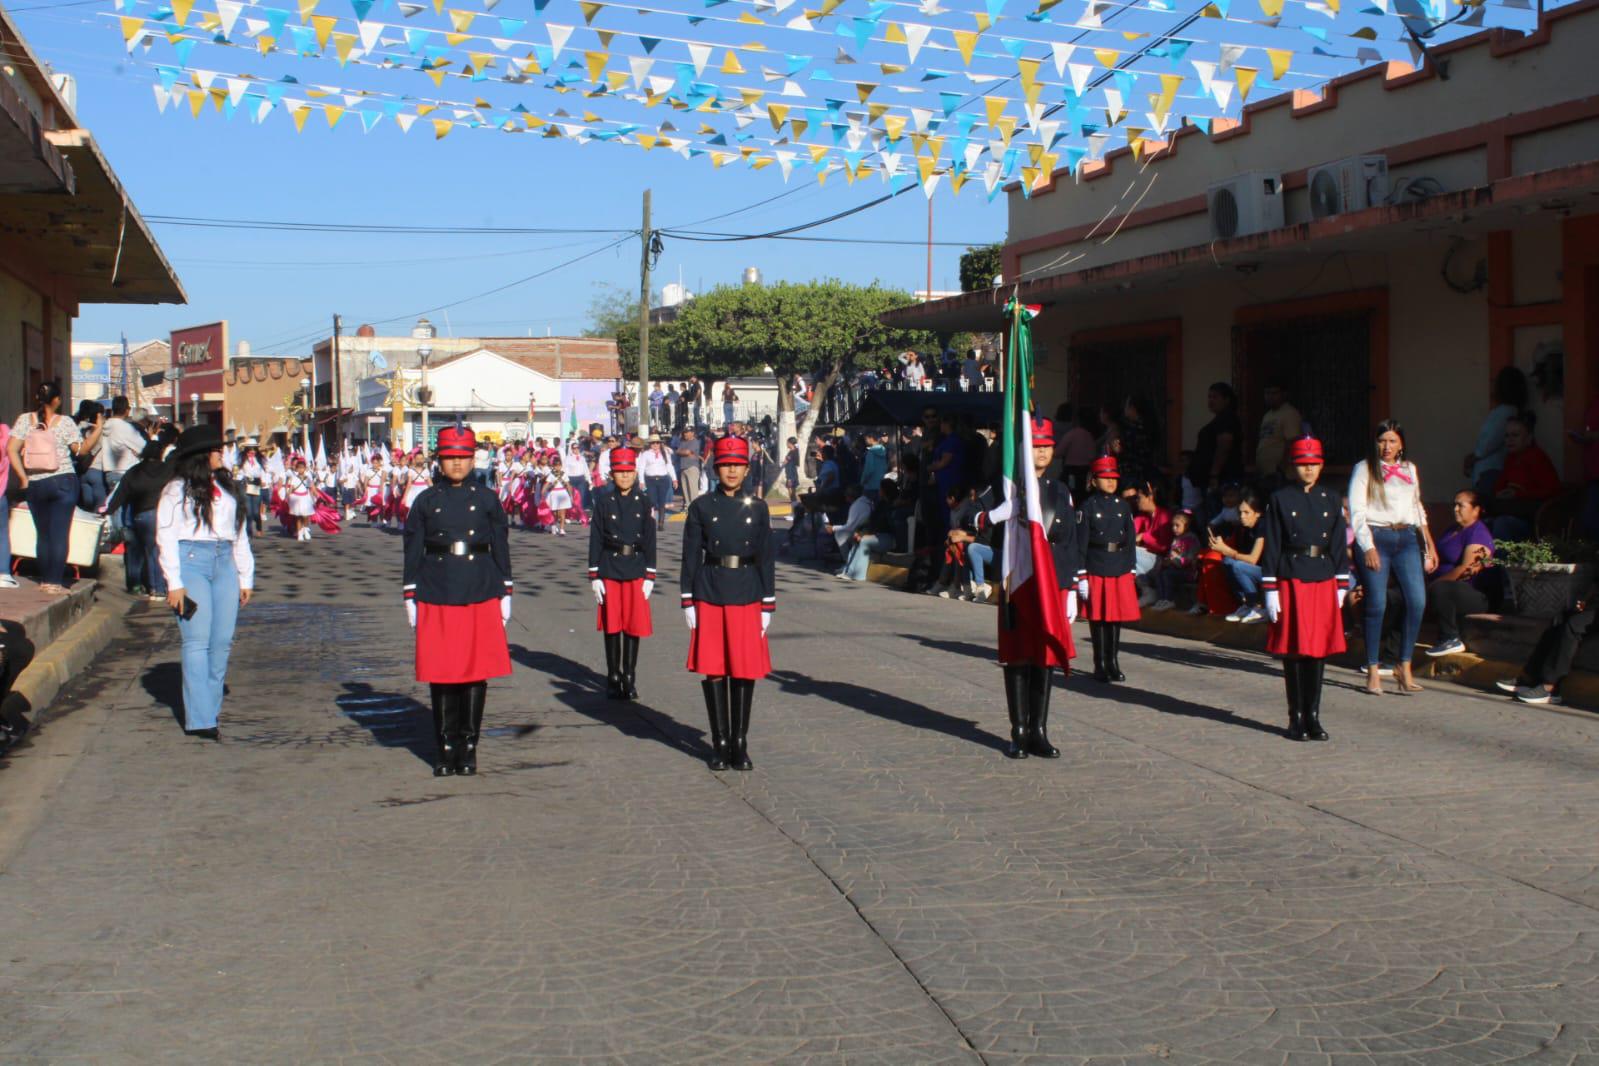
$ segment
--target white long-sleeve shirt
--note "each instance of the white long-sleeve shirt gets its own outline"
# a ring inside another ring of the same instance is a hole
[[[1422,501],[1418,472],[1414,464],[1407,461],[1396,465],[1403,471],[1384,481],[1381,493],[1367,495],[1371,477],[1366,461],[1360,461],[1353,469],[1347,496],[1356,545],[1363,550],[1370,550],[1374,544],[1372,527],[1403,525],[1421,527],[1427,526],[1427,516]]]
[[[644,477],[671,477],[675,484],[676,477],[671,458],[668,454],[663,451],[658,454],[652,449],[648,449],[638,454],[637,463],[638,472]]]
[[[246,527],[238,524],[236,501],[231,493],[223,492],[212,500],[212,527],[205,526],[185,496],[185,483],[174,479],[162,490],[157,509],[157,538],[158,560],[169,589],[182,588],[179,545],[181,541],[221,541],[230,543],[241,589],[253,589],[254,562]]]

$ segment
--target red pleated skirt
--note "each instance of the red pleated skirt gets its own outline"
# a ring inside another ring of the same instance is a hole
[[[731,606],[716,605],[696,602],[696,628],[692,631],[686,667],[690,671],[712,677],[729,676],[744,679],[760,679],[771,671],[771,663],[767,641],[761,630],[761,605],[757,603]]]
[[[473,682],[511,675],[512,670],[499,600],[487,600],[469,605],[443,605],[417,602],[416,647],[416,680],[424,683],[453,684]]]
[[[1030,663],[1043,666],[1058,667],[1069,673],[1069,660],[1077,655],[1069,626],[1060,637],[1068,655],[1066,661],[1061,661],[1056,650],[1036,637],[1042,621],[1031,616],[1037,613],[1020,602],[1015,605],[1015,625],[1008,629],[1003,625],[1004,618],[1001,614],[998,641],[998,659],[1003,664],[1015,664]],[[1067,590],[1060,590],[1061,612],[1064,618]]]
[[[1084,610],[1085,617],[1090,621],[1115,623],[1134,622],[1139,620],[1141,616],[1135,579],[1133,574],[1129,573],[1115,577],[1088,576],[1089,601]]]
[[[1333,580],[1306,582],[1288,580],[1279,582],[1278,591],[1281,607],[1278,620],[1269,627],[1267,649],[1269,655],[1324,658],[1343,653],[1346,647],[1337,595],[1337,582]]]
[[[619,581],[604,578],[604,602],[597,606],[597,629],[606,633],[621,633],[640,638],[652,636],[653,631],[650,609],[642,591],[643,579]]]

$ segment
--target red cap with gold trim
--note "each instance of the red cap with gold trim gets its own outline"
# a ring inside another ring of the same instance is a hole
[[[748,442],[741,437],[729,436],[718,439],[715,443],[713,453],[713,466],[729,465],[749,465],[749,451]]]
[[[1113,455],[1106,454],[1098,457],[1093,460],[1090,467],[1090,475],[1095,478],[1104,477],[1119,478],[1119,469],[1117,461]]]
[[[1324,462],[1324,455],[1322,442],[1312,436],[1307,435],[1292,442],[1290,449],[1290,464],[1295,465],[1301,465],[1320,464]]]
[[[442,458],[473,458],[476,447],[475,433],[470,429],[452,426],[440,430],[437,440],[437,457]]]
[[[611,450],[610,469],[613,473],[620,471],[636,471],[637,452],[630,448],[621,447]]]

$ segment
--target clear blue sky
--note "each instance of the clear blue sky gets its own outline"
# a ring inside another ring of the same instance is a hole
[[[687,224],[795,189],[791,196],[707,227],[750,233],[821,217],[877,197],[888,188],[875,177],[849,185],[836,173],[820,189],[812,176],[796,174],[787,187],[775,166],[760,172],[660,152],[461,129],[441,142],[419,124],[407,135],[388,122],[367,133],[344,122],[332,132],[316,115],[300,135],[281,112],[261,126],[208,111],[201,119],[155,106],[150,67],[129,63],[114,22],[85,6],[14,14],[29,42],[46,62],[78,79],[78,118],[94,135],[143,214],[369,223],[637,228],[643,188],[652,187],[656,224]],[[590,237],[403,237],[189,229],[152,227],[191,297],[188,306],[84,306],[74,332],[78,340],[164,337],[172,328],[227,318],[233,339],[249,340],[258,353],[308,351],[304,338],[338,311],[351,329],[362,322],[404,315],[524,277],[609,241]],[[800,280],[829,276],[919,290],[925,283],[925,248],[918,246],[816,244],[772,241],[713,244],[669,242],[657,268],[659,281],[682,279],[692,290],[737,281],[744,266],[758,266],[767,280]],[[599,285],[611,284],[637,292],[639,248],[636,239],[550,276],[450,310],[449,324],[457,334],[577,333]],[[1004,194],[989,203],[975,181],[956,198],[941,190],[935,201],[935,239],[982,242],[1004,237]],[[927,200],[914,190],[884,205],[816,232],[827,235],[921,241],[927,233]],[[958,288],[958,247],[934,248],[934,288]],[[270,342],[297,338],[302,344],[279,349]]]

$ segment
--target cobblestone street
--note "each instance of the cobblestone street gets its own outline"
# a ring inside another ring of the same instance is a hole
[[[1364,698],[1352,671],[1331,668],[1324,717],[1332,743],[1293,745],[1282,738],[1281,675],[1265,658],[1128,633],[1123,687],[1073,677],[1053,703],[1059,761],[1007,761],[992,612],[780,565],[772,678],[758,685],[750,741],[755,773],[710,775],[703,764],[705,716],[675,599],[676,524],[665,538],[655,638],[643,644],[639,704],[608,703],[582,556],[587,541],[512,533],[518,587],[511,639],[516,675],[491,683],[480,777],[433,779],[424,687],[416,684],[399,588],[400,539],[361,527],[302,546],[276,538],[258,544],[260,598],[242,613],[220,746],[182,736],[176,721],[178,637],[165,609],[140,605],[93,675],[67,691],[59,723],[100,717],[77,752],[52,751],[48,731],[0,765],[0,806],[11,807],[6,767],[33,758],[77,759],[31,835],[0,872],[0,1061],[35,1062],[896,1062],[1451,1063],[1599,1061],[1599,716],[1524,706],[1439,684],[1417,697]]]

